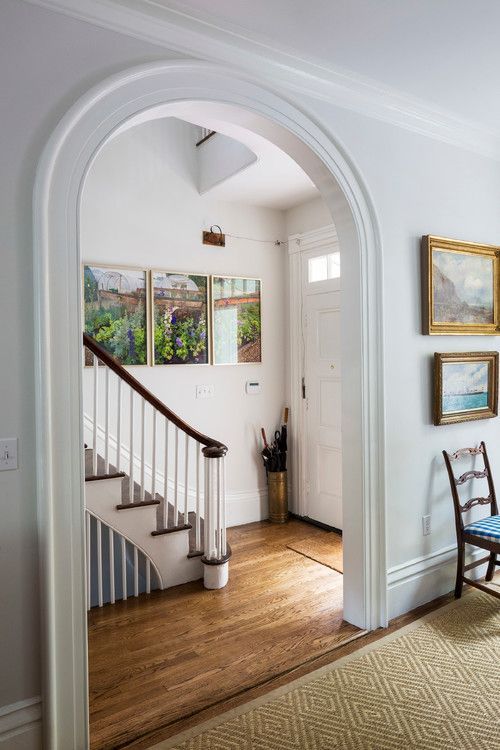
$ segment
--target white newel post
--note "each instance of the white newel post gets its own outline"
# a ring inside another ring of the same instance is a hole
[[[222,445],[204,447],[203,452],[205,462],[205,471],[204,504],[205,508],[204,521],[204,553],[201,559],[204,567],[204,586],[208,589],[221,589],[228,583],[228,569],[230,554],[227,547],[226,536],[226,506],[225,483],[225,457],[227,453],[227,447]]]

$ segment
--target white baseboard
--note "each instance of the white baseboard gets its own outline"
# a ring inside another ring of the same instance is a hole
[[[268,517],[267,496],[267,487],[248,490],[238,490],[226,493],[227,509],[227,526],[231,527],[263,520]],[[129,452],[127,446],[121,445],[122,469],[127,473],[129,462]],[[195,509],[196,497],[195,488],[188,487],[188,505],[190,510]],[[157,491],[162,494],[164,483],[164,475],[158,469],[155,473]],[[98,450],[103,456],[105,434],[103,429],[98,427]],[[151,487],[152,466],[145,461],[145,479],[147,488]],[[136,482],[140,474],[140,458],[139,454],[134,454],[134,469]],[[92,419],[85,413],[84,418],[84,428],[92,434]],[[110,435],[109,441],[111,456],[115,457],[116,449],[116,439]],[[184,485],[179,481],[178,486],[178,497],[184,499]],[[174,487],[174,480],[169,478],[168,483],[168,490],[172,498]],[[200,491],[203,498],[203,486]]]
[[[0,708],[0,746],[6,750],[42,750],[41,701],[40,697],[36,697],[5,706]]]
[[[268,509],[267,488],[260,488],[260,489],[248,492],[244,491],[229,493],[227,497],[227,526],[232,527],[263,520],[268,518]]]
[[[392,619],[449,592],[454,589],[456,570],[456,545],[451,545],[426,555],[422,556],[393,567],[388,570],[388,618]],[[476,549],[467,556],[467,563],[488,554],[485,550]],[[485,575],[486,566],[479,566],[468,573],[473,578],[479,578]]]

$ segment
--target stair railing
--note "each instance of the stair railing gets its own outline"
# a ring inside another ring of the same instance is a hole
[[[224,444],[201,433],[186,423],[155,396],[110,354],[88,334],[83,333],[85,363],[93,367],[91,392],[92,472],[96,476],[100,468],[98,463],[99,449],[104,458],[104,474],[124,472],[128,475],[128,497],[123,502],[158,504],[156,535],[165,534],[180,528],[191,528],[189,516],[194,517],[196,553],[201,555],[205,573],[204,578],[206,588],[220,588],[227,582],[229,553],[226,536],[225,458],[228,449]],[[128,447],[123,441],[128,426]],[[203,540],[201,532],[201,519],[204,523]],[[195,486],[190,494],[190,483]],[[202,465],[205,479],[202,483]],[[157,484],[162,477],[162,487]]]

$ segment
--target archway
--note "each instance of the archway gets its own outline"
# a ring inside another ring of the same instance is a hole
[[[343,335],[342,358],[349,376],[342,394],[342,411],[345,415],[343,472],[345,581],[344,612],[347,620],[367,630],[385,624],[385,546],[383,468],[384,463],[381,282],[380,246],[375,215],[362,181],[333,138],[295,105],[252,83],[237,78],[223,68],[203,63],[181,61],[143,65],[107,80],[84,96],[67,114],[51,138],[40,161],[35,189],[34,255],[35,259],[38,476],[39,525],[45,623],[45,725],[50,748],[86,747],[87,721],[83,500],[82,461],[79,210],[80,194],[87,169],[100,146],[128,121],[161,106],[164,110],[178,102],[209,101],[231,112],[232,121],[267,138],[289,154],[314,181],[334,218],[343,253],[344,302],[342,315],[349,322]]]

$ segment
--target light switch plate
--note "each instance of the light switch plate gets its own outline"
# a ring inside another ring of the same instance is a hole
[[[7,470],[14,470],[18,468],[18,453],[17,438],[10,438],[6,439],[0,439],[0,471]]]
[[[214,398],[214,385],[196,385],[196,398],[199,399]]]

